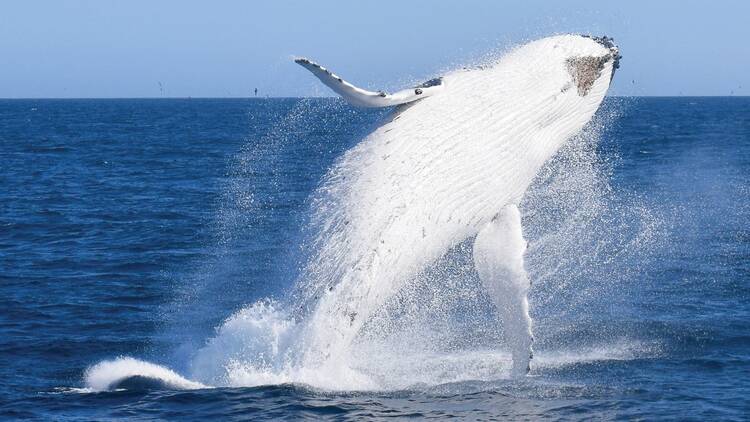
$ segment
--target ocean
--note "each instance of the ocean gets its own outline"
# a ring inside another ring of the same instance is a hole
[[[315,378],[286,360],[304,312],[295,312],[306,259],[316,246],[307,233],[311,215],[327,206],[314,194],[339,158],[394,111],[354,109],[335,99],[154,99],[0,100],[0,418],[51,420],[209,420],[427,418],[558,420],[748,420],[750,414],[750,97],[613,97],[607,99],[592,124],[544,166],[520,206],[527,240],[527,267],[532,286],[529,296],[535,341],[530,374],[520,378],[508,377],[504,333],[471,265],[471,241],[458,244],[367,322],[352,351],[360,365],[352,369],[370,384],[362,389],[347,373]],[[121,372],[144,375],[112,385]]]

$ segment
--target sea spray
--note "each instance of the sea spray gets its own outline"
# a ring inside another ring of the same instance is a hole
[[[371,129],[388,111],[352,109],[339,101],[315,99],[289,100],[266,103],[247,116],[250,134],[243,147],[230,158],[218,203],[205,205],[216,209],[207,230],[212,236],[214,246],[206,249],[207,257],[196,264],[197,268],[173,280],[175,299],[164,307],[162,315],[165,321],[162,336],[165,342],[174,344],[174,353],[170,360],[182,371],[188,371],[191,360],[229,313],[236,312],[259,298],[276,297],[288,304],[287,294],[298,273],[299,263],[305,260],[305,252],[300,250],[299,227],[305,227],[305,197],[319,182],[326,169],[334,159]],[[272,237],[278,241],[258,249],[255,242],[263,237]],[[350,142],[330,142],[332,135]]]
[[[84,375],[86,386],[92,391],[96,392],[122,388],[132,389],[138,382],[144,388],[193,389],[206,388],[206,386],[198,382],[188,380],[169,369],[152,363],[142,361],[128,357],[121,357],[116,359],[102,361],[87,369]],[[123,385],[126,381],[129,385]]]
[[[544,323],[536,327],[541,359],[556,348],[559,330],[544,331],[562,319],[548,318],[546,306],[565,308],[585,293],[588,304],[598,291],[596,287],[577,289],[575,256],[603,256],[609,252],[627,255],[633,245],[647,250],[648,241],[628,241],[632,232],[643,238],[641,226],[606,227],[615,242],[579,243],[579,239],[563,230],[561,235],[550,222],[563,221],[580,225],[579,230],[597,232],[607,222],[594,204],[611,201],[601,177],[582,178],[560,190],[557,182],[600,171],[597,161],[580,160],[580,148],[564,149],[558,159],[542,168],[547,157],[542,153],[534,164],[514,174],[499,164],[524,150],[514,143],[509,149],[492,149],[500,134],[513,141],[529,136],[533,142],[550,140],[544,128],[556,128],[550,118],[531,123],[539,132],[513,126],[504,134],[502,127],[550,102],[549,98],[534,97],[524,110],[508,109],[518,114],[477,114],[472,101],[483,99],[460,80],[473,71],[458,71],[453,82],[470,95],[459,102],[436,103],[433,110],[408,109],[387,116],[378,134],[390,133],[387,120],[411,119],[415,132],[393,133],[394,139],[369,137],[333,163],[311,200],[303,265],[299,269],[295,294],[280,303],[262,300],[239,311],[218,327],[186,364],[189,377],[213,386],[240,386],[285,383],[307,384],[331,390],[394,389],[476,379],[497,379],[510,376],[513,337],[481,285],[472,261],[472,240],[478,229],[498,212],[498,203],[520,198],[540,167],[544,170],[521,205],[525,233],[530,242],[527,258],[532,282],[531,313]],[[543,196],[569,195],[580,190],[591,197],[582,202],[561,202],[571,207],[544,207]],[[432,112],[448,113],[447,123],[476,118],[494,123],[488,128],[440,127],[441,121]],[[534,302],[536,288],[545,293],[558,282],[564,286],[558,300]],[[539,265],[542,246],[561,251],[555,259]],[[572,119],[585,122],[596,107]],[[245,204],[243,190],[229,189]],[[572,177],[563,163],[576,163]],[[551,106],[559,118],[567,108]],[[443,141],[428,133],[449,134]],[[524,58],[517,54],[506,59],[505,63]],[[611,271],[619,262],[605,261]],[[559,138],[573,130],[565,126]],[[626,211],[633,204],[617,204]],[[298,113],[304,121],[309,110]],[[473,151],[461,150],[467,142]],[[592,148],[584,156],[596,156]],[[578,166],[591,172],[578,173]],[[547,212],[562,214],[550,218]]]
[[[585,129],[562,148],[541,170],[527,192],[521,205],[525,233],[530,243],[526,256],[526,267],[534,284],[530,294],[531,312],[536,324],[536,348],[543,350],[586,348],[620,340],[623,333],[609,327],[615,324],[607,318],[615,306],[627,308],[642,288],[643,270],[666,240],[668,217],[658,204],[651,203],[636,192],[613,186],[612,176],[617,166],[622,165],[617,152],[618,139],[610,139],[602,146],[601,138],[610,138],[608,132],[630,105],[625,99],[610,99]]]

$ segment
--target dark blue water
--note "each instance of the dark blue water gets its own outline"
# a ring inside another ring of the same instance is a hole
[[[566,339],[594,337],[604,329],[638,345],[639,352],[537,367],[526,380],[469,381],[386,392],[327,392],[300,385],[178,391],[156,388],[94,393],[82,392],[84,371],[99,360],[132,355],[184,370],[180,355],[187,345],[203,343],[227,316],[262,297],[283,297],[294,280],[300,229],[309,205],[306,201],[332,161],[381,120],[388,111],[357,111],[332,100],[0,100],[0,417],[12,419],[205,419],[431,417],[549,419],[744,420],[750,413],[750,98],[631,98],[607,100],[620,114],[605,128],[593,153],[603,165],[610,203],[625,204],[622,213],[612,206],[604,225],[622,235],[648,218],[655,226],[645,254],[634,253],[631,246],[614,244],[595,260],[568,265],[568,283],[605,282],[608,273],[628,274],[612,289],[601,289],[595,312],[582,313]],[[533,311],[538,331],[552,326],[544,312],[566,312],[540,303]],[[541,348],[558,340],[555,336],[537,332]]]

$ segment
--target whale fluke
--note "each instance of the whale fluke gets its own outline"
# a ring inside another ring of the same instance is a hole
[[[386,107],[409,103],[434,95],[440,91],[443,87],[443,82],[442,78],[435,78],[414,87],[405,89],[392,94],[389,94],[383,91],[373,92],[360,88],[346,81],[326,68],[313,61],[306,58],[295,58],[295,62],[308,70],[325,84],[349,103],[356,106],[365,107]]]

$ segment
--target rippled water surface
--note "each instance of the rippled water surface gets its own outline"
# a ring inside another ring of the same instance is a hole
[[[522,206],[529,239],[528,269],[534,282],[530,298],[538,345],[530,376],[518,381],[492,374],[506,362],[491,346],[503,337],[473,311],[486,305],[486,299],[474,291],[461,244],[429,278],[461,300],[446,304],[427,285],[412,285],[412,295],[388,305],[391,317],[406,308],[403,331],[381,333],[360,342],[406,344],[395,354],[373,354],[370,358],[395,378],[418,366],[442,382],[428,383],[416,378],[407,387],[374,391],[331,391],[295,384],[177,390],[144,383],[120,391],[93,392],[85,388],[85,370],[100,361],[128,355],[164,365],[188,375],[190,356],[216,333],[222,322],[246,306],[269,296],[283,302],[297,276],[301,238],[310,196],[332,163],[390,112],[354,110],[334,100],[0,100],[0,416],[5,418],[72,419],[207,419],[423,417],[566,419],[747,419],[750,407],[750,98],[608,98],[595,138],[575,142],[543,170]]]

